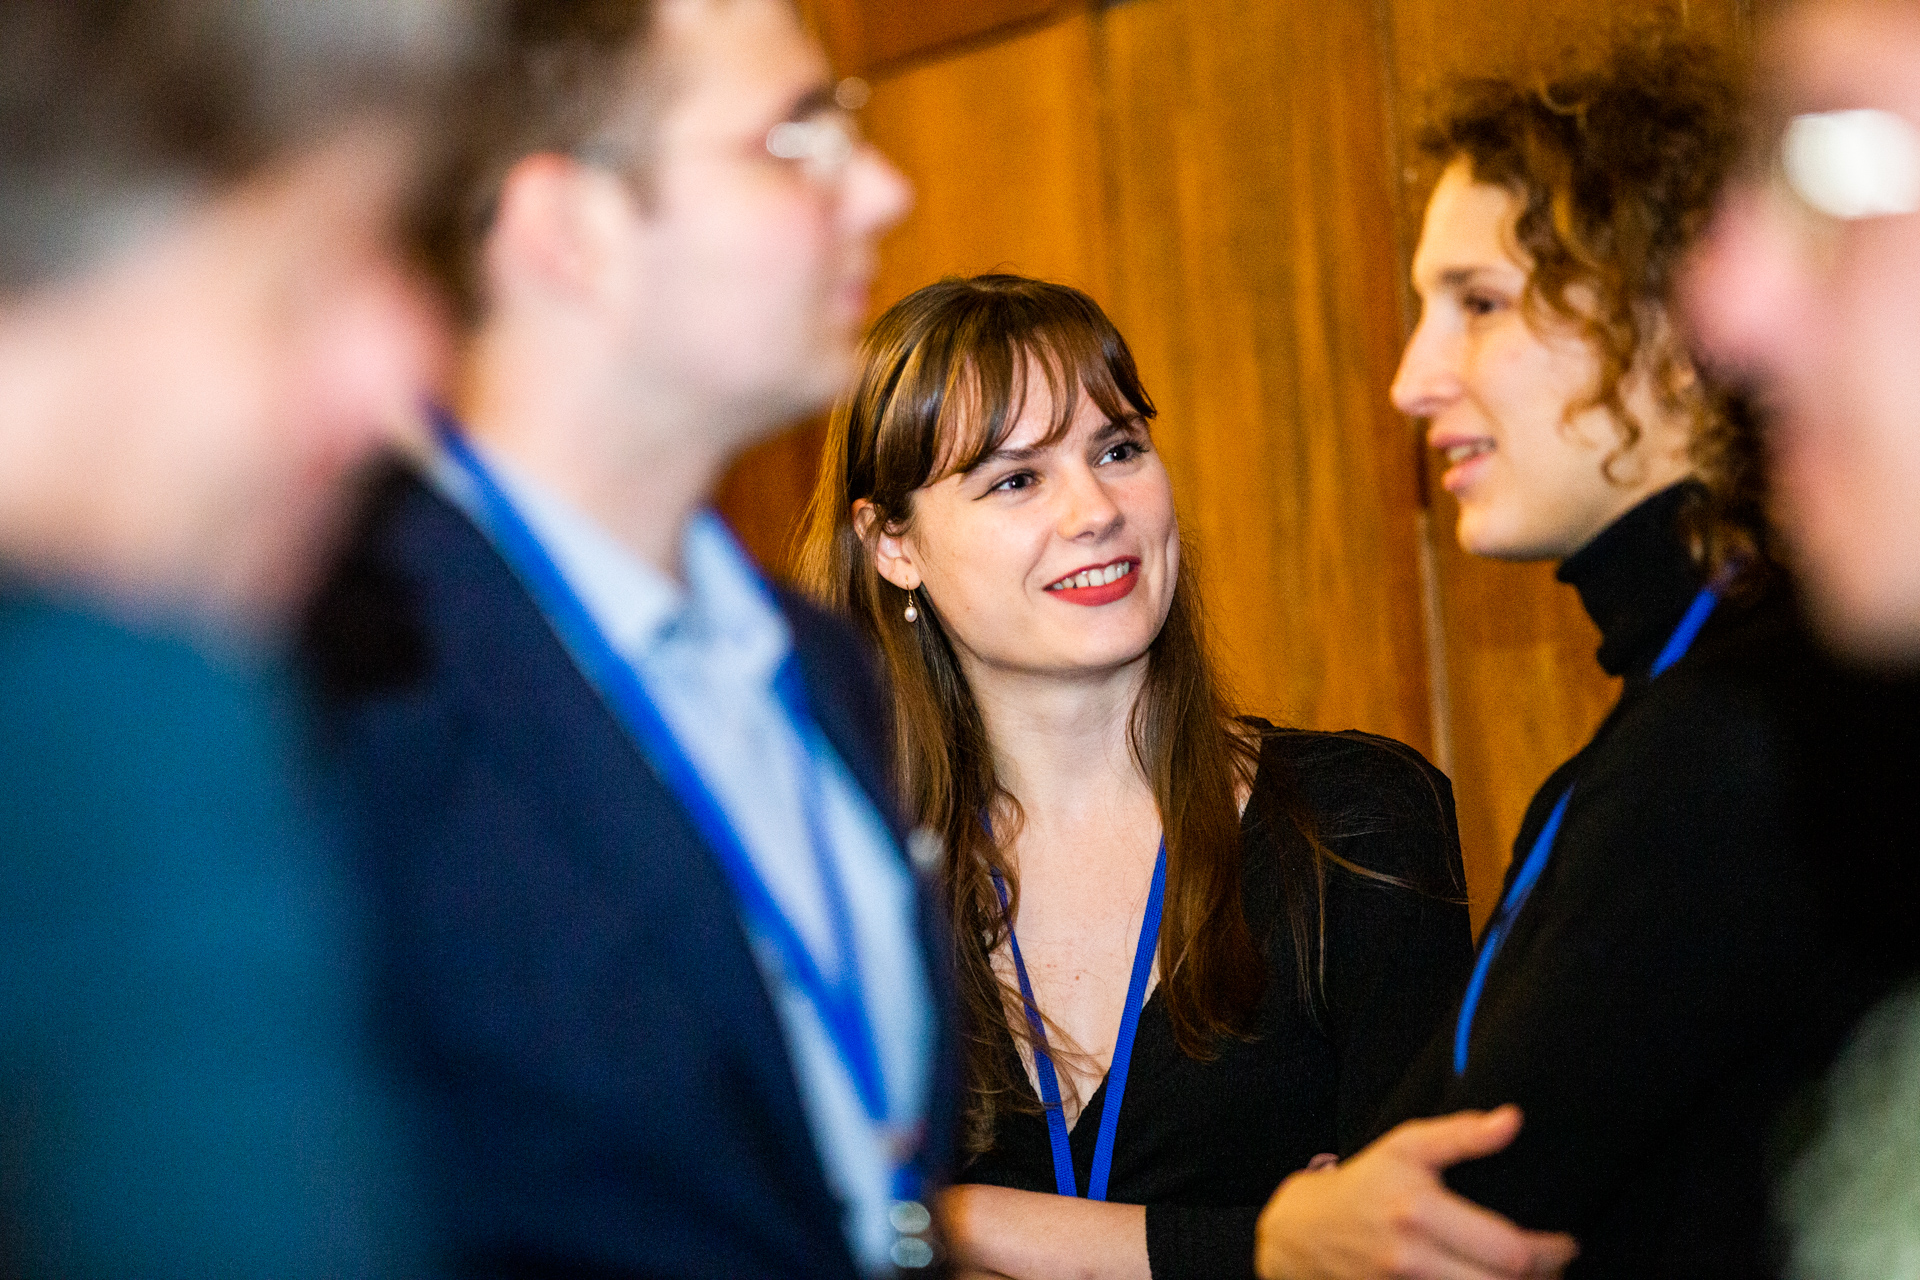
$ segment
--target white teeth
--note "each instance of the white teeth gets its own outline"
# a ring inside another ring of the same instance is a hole
[[[1132,572],[1134,568],[1132,561],[1122,561],[1105,567],[1082,571],[1061,580],[1047,589],[1051,590],[1079,589],[1109,584]]]
[[[1492,441],[1481,440],[1450,446],[1442,452],[1449,465],[1455,465],[1491,451],[1494,447]]]

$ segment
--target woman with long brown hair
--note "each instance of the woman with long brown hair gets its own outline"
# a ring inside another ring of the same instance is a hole
[[[857,390],[835,416],[801,555],[805,585],[856,617],[883,653],[895,693],[897,760],[903,795],[946,848],[941,872],[967,1026],[967,1164],[941,1208],[961,1268],[1013,1277],[1250,1275],[1256,1212],[1280,1177],[1354,1141],[1464,982],[1471,948],[1449,784],[1413,750],[1377,736],[1290,731],[1234,715],[1208,659],[1199,598],[1150,426],[1155,412],[1121,336],[1090,298],[1068,287],[1006,275],[929,285],[889,309],[867,338]]]

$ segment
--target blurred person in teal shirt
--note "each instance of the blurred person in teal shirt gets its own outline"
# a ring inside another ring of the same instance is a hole
[[[432,160],[426,140],[452,133],[441,92],[482,49],[485,24],[468,0],[5,0],[0,3],[0,943],[0,1274],[34,1276],[375,1276],[431,1271],[432,1245],[413,1225],[409,1125],[369,1046],[358,906],[301,747],[302,709],[274,653],[341,517],[342,478],[365,453],[408,428],[443,358],[439,305],[415,281],[404,246]]]

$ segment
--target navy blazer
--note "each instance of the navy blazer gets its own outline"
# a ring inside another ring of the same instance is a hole
[[[302,648],[319,689],[324,735],[350,789],[381,914],[389,1012],[405,1064],[429,1095],[456,1269],[467,1276],[852,1277],[857,1273],[807,1124],[779,1022],[725,877],[687,815],[577,669],[529,595],[474,524],[411,474],[395,469],[374,486],[363,522],[310,617]],[[886,784],[885,705],[860,642],[844,624],[783,593],[780,597],[818,723],[900,840],[905,831]],[[941,999],[929,1123],[932,1160],[943,1173],[951,1154],[958,1088],[944,941],[929,894],[921,893],[920,925],[931,987]]]

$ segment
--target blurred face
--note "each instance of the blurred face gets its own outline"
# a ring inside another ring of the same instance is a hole
[[[290,610],[311,582],[341,515],[340,479],[379,445],[410,431],[444,364],[443,322],[431,295],[403,269],[396,241],[398,210],[415,148],[403,131],[368,124],[348,129],[312,151],[280,162],[194,209],[95,272],[22,302],[0,327],[0,353],[59,352],[39,368],[7,358],[4,375],[30,413],[49,412],[61,419],[45,462],[43,500],[29,495],[18,506],[39,512],[36,528],[10,531],[11,551],[38,570],[87,580],[124,596],[197,605],[238,620],[271,619]],[[66,409],[35,409],[32,387],[63,385]]]
[[[949,476],[915,491],[909,532],[881,540],[880,571],[898,586],[919,588],[941,618],[971,679],[1002,672],[1071,677],[1108,674],[1142,658],[1168,616],[1178,571],[1178,536],[1169,481],[1143,421],[1111,421],[1082,390],[1065,436],[1043,446],[1054,417],[1044,378],[1035,369],[1024,408],[1001,448],[970,472]]]
[[[1920,9],[1900,3],[1816,3],[1794,9],[1772,32],[1761,137],[1779,141],[1794,118],[1838,120],[1845,135],[1832,150],[1840,170],[1820,180],[1793,179],[1776,145],[1766,167],[1731,185],[1687,281],[1688,306],[1709,359],[1730,375],[1751,380],[1774,420],[1773,461],[1780,516],[1830,634],[1857,653],[1920,656],[1920,223],[1910,187],[1848,209],[1845,188],[1865,178],[1869,197],[1889,175],[1913,174],[1920,153]]]
[[[1602,407],[1568,412],[1595,388],[1600,361],[1588,341],[1571,327],[1543,333],[1530,324],[1520,308],[1530,269],[1513,237],[1520,202],[1502,187],[1474,182],[1464,161],[1449,166],[1432,196],[1413,264],[1413,284],[1422,304],[1421,319],[1406,349],[1391,393],[1398,408],[1411,416],[1428,419],[1428,442],[1446,461],[1442,484],[1459,502],[1458,538],[1463,548],[1477,555],[1516,560],[1565,559],[1638,502],[1686,475],[1684,426],[1670,424],[1630,386],[1625,393],[1644,430],[1634,449],[1622,452],[1620,427]]]
[[[634,350],[652,378],[713,422],[737,423],[749,437],[824,406],[843,389],[854,368],[854,349],[865,318],[877,238],[907,212],[912,194],[902,176],[848,130],[852,121],[835,106],[825,57],[803,31],[788,0],[670,0],[661,15],[662,54],[673,78],[673,98],[659,123],[647,199],[635,201],[632,230],[639,277],[629,314]]]

